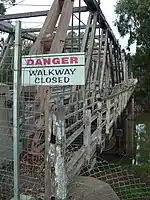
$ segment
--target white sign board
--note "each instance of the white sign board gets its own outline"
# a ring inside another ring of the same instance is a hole
[[[61,54],[46,54],[42,55],[26,56],[22,57],[22,86],[44,85],[84,85],[85,83],[85,57],[84,53],[63,53]]]

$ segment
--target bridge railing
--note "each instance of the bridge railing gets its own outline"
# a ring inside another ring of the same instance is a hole
[[[67,147],[72,151],[72,157],[70,161],[69,159],[68,166],[68,173],[72,176],[78,172],[85,161],[89,162],[96,149],[97,144],[101,147],[101,151],[103,151],[105,147],[105,140],[107,135],[110,139],[113,134],[112,126],[116,121],[118,117],[123,111],[127,105],[127,103],[131,96],[134,90],[136,84],[136,80],[130,80],[128,85],[124,83],[116,85],[112,92],[108,96],[104,96],[97,93],[97,97],[92,97],[86,98],[85,102],[90,102],[85,105],[81,101],[81,106],[78,110],[74,109],[68,114],[66,114],[65,118],[67,123],[69,122],[69,129],[65,128],[65,132],[67,136],[66,143]],[[69,121],[73,117],[75,121]],[[80,115],[80,118],[76,117]],[[92,90],[89,91],[92,92]]]

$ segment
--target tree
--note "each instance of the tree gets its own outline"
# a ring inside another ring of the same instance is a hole
[[[144,45],[148,46],[150,42],[150,0],[119,0],[116,6],[115,11],[117,15],[117,20],[116,18],[115,24],[118,28],[118,30],[122,37],[129,35],[129,45],[130,45],[135,41],[137,41],[137,45],[139,46],[141,45],[146,46]]]
[[[14,5],[16,0],[1,0],[0,5],[0,14],[5,14],[6,10],[5,3],[12,5]]]
[[[136,42],[137,45],[136,54],[130,57],[130,64],[135,77],[137,77],[139,81],[138,84],[136,91],[136,98],[137,102],[143,105],[147,105],[150,109],[150,84],[149,86],[150,78],[150,0],[119,0],[115,8],[115,11],[117,15],[117,20],[116,18],[115,24],[118,28],[119,33],[123,37],[127,35],[129,36],[128,45],[129,46],[135,42]]]

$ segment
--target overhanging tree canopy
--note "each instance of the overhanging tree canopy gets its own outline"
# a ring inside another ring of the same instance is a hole
[[[117,25],[119,33],[122,35],[120,36],[126,36],[128,33],[129,35],[129,45],[133,43],[136,39],[137,43],[137,45],[146,45],[146,46],[150,44],[150,0],[119,0],[116,6],[115,11],[117,15],[117,19],[115,24]]]
[[[117,17],[115,24],[118,28],[119,33],[123,37],[127,35],[129,35],[129,39],[128,44],[129,46],[135,42],[136,40],[137,44],[137,50],[135,55],[131,57],[131,64],[134,75],[138,78],[139,82],[136,95],[137,100],[141,99],[139,102],[145,106],[145,105],[150,108],[150,83],[149,85],[150,79],[150,0],[118,0],[115,10]]]
[[[1,0],[0,3],[0,14],[4,14],[6,11],[5,3],[14,5],[16,0]]]

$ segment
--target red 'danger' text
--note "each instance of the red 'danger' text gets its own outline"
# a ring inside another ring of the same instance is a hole
[[[36,58],[31,59],[33,58],[27,58],[25,59],[27,66],[36,66],[41,65],[39,66],[43,65],[43,66],[47,65],[51,66],[49,65],[63,65],[78,64],[78,57],[72,56],[74,57],[55,57],[47,58],[49,57],[38,58],[34,59]]]

